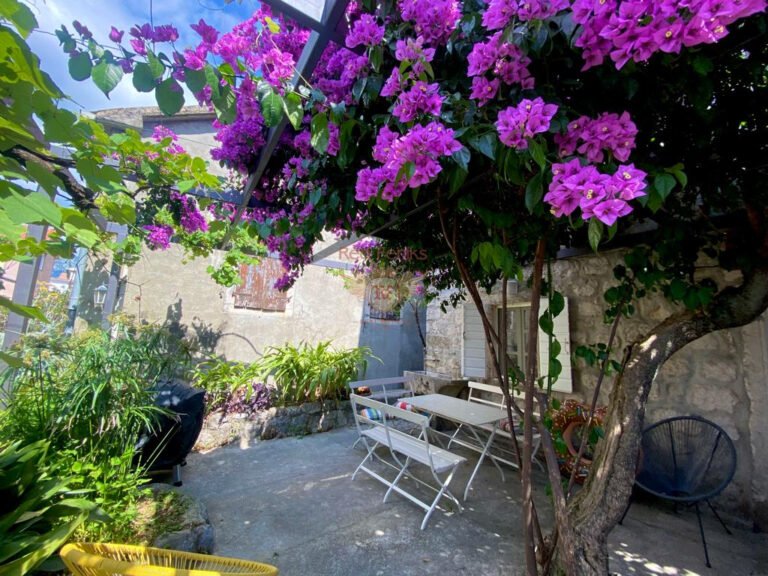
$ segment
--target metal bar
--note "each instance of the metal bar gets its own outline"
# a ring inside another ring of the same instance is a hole
[[[294,88],[305,79],[310,77],[322,54],[329,41],[333,40],[337,35],[336,28],[346,9],[349,0],[328,0],[325,5],[322,26],[318,29],[313,29],[296,66],[296,71],[291,83]],[[284,114],[278,125],[270,130],[255,168],[251,173],[245,187],[241,205],[239,206],[234,218],[232,228],[238,224],[256,186],[261,179],[283,132],[288,124],[287,119]],[[229,241],[229,231],[222,240],[222,245]]]
[[[13,291],[12,302],[26,306],[32,306],[40,269],[46,257],[53,258],[52,256],[41,255],[35,258],[30,262],[19,263],[16,280]],[[4,350],[9,349],[27,330],[29,319],[14,312],[9,312],[5,328],[5,334],[2,346]],[[47,236],[48,225],[29,225],[27,231],[27,237],[40,242]]]

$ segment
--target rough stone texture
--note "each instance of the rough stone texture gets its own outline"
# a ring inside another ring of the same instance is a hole
[[[181,530],[161,535],[152,542],[152,547],[189,552],[207,554],[212,554],[215,547],[214,529],[209,520],[207,509],[201,500],[186,494],[181,494],[188,504],[180,523]],[[178,491],[169,485],[154,484],[150,488],[156,492]]]
[[[671,416],[697,414],[720,424],[733,439],[737,449],[738,467],[733,481],[717,501],[718,506],[739,517],[752,520],[757,528],[768,531],[768,395],[768,327],[765,316],[743,328],[713,333],[690,344],[670,359],[661,369],[651,390],[646,415],[647,425]],[[615,251],[595,256],[586,256],[559,261],[553,268],[555,287],[569,299],[571,350],[581,345],[608,341],[610,326],[603,323],[602,295],[612,284],[612,269],[620,260],[621,252]],[[428,310],[426,370],[457,378],[461,376],[461,362],[463,319],[461,307],[443,313],[434,304]],[[619,324],[616,349],[620,350],[664,319],[677,308],[659,296],[640,301],[636,316]],[[584,401],[591,399],[599,371],[573,360],[574,397]],[[510,282],[509,303],[528,301],[529,292]],[[601,391],[600,402],[607,402],[613,380],[607,377]],[[489,306],[500,306],[499,290],[484,298]],[[738,275],[723,275],[715,278],[720,284],[738,282]]]
[[[308,403],[300,406],[274,407],[249,417],[239,414],[228,414],[212,413],[206,419],[195,447],[199,451],[205,451],[237,441],[244,448],[259,440],[266,440],[294,436],[303,436],[355,424],[349,401],[340,402]]]

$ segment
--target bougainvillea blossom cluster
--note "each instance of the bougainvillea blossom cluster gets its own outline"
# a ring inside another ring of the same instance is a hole
[[[439,85],[436,83],[428,84],[422,81],[416,81],[409,90],[401,93],[395,106],[392,113],[403,123],[414,121],[420,114],[425,114],[439,117],[444,99],[439,94]]]
[[[591,162],[596,163],[602,162],[604,158],[604,151],[610,151],[616,159],[623,162],[627,161],[631,152],[635,147],[635,139],[638,131],[628,112],[624,111],[621,115],[613,113],[604,113],[593,119],[583,116],[569,123],[565,134],[555,136],[555,140],[559,145],[560,156],[568,156],[577,151]]]
[[[345,43],[348,48],[354,48],[358,46],[363,46],[370,47],[378,45],[382,42],[385,31],[384,27],[378,24],[375,17],[370,14],[362,14],[359,20],[355,21],[345,39]]]
[[[156,125],[153,130],[152,139],[156,142],[160,143],[169,138],[170,142],[166,148],[166,151],[170,154],[174,155],[183,154],[187,151],[178,143],[178,136],[176,133],[162,125]]]
[[[684,1],[668,0],[630,0],[626,1],[608,0],[574,0],[573,5],[573,21],[582,26],[582,32],[574,44],[583,49],[584,69],[599,65],[608,57],[621,69],[630,59],[639,62],[647,61],[655,52],[679,53],[683,46],[689,47],[716,42],[728,34],[728,26],[738,20],[766,9],[766,0],[688,0]]]
[[[398,7],[403,20],[413,22],[417,35],[424,39],[425,44],[434,46],[444,44],[454,31],[461,17],[461,3],[456,0],[398,0]]]
[[[444,156],[449,156],[462,148],[461,144],[455,139],[453,130],[445,127],[441,122],[433,121],[426,125],[417,125],[401,136],[384,126],[379,133],[374,151],[374,158],[384,165],[376,169],[365,168],[358,173],[356,188],[356,200],[366,201],[377,196],[381,186],[381,197],[389,202],[400,196],[407,187],[416,188],[432,181],[442,170],[439,159]],[[412,174],[408,175],[407,166],[412,168]]]
[[[551,87],[556,83],[540,65],[535,68],[541,84],[535,84],[531,56],[537,52],[535,34],[564,35],[580,49],[587,69],[610,59],[618,69],[631,60],[642,62],[659,52],[676,53],[684,47],[719,41],[735,21],[766,8],[766,0],[495,0],[464,4],[458,0],[399,0],[393,5],[378,4],[365,14],[364,5],[351,1],[346,12],[348,31],[343,44],[328,43],[301,95],[305,117],[287,129],[278,145],[280,164],[271,168],[252,193],[258,207],[246,210],[242,219],[268,225],[272,232],[264,238],[269,249],[278,253],[287,274],[277,285],[289,287],[310,257],[314,231],[295,232],[314,217],[325,218],[323,201],[334,178],[322,170],[355,170],[355,199],[361,203],[377,199],[393,202],[407,190],[428,186],[447,170],[447,185],[461,184],[460,172],[471,173],[476,163],[494,161],[495,145],[489,147],[482,124],[494,121],[500,142],[524,157],[534,137],[551,140],[555,116],[577,118],[553,136],[561,161],[552,165],[552,181],[544,198],[557,218],[574,214],[610,226],[633,209],[629,202],[645,194],[647,174],[628,163],[639,131],[627,112],[575,117],[569,99]],[[226,124],[215,121],[217,147],[211,157],[244,175],[253,167],[265,143],[266,128],[260,102],[266,89],[283,96],[292,90],[290,82],[310,33],[288,18],[274,17],[269,7],[263,4],[252,16],[223,35],[202,19],[191,27],[201,37],[198,45],[173,54],[172,76],[182,82],[187,72],[227,63],[238,73],[221,79],[220,86],[232,90],[236,103],[234,120]],[[131,48],[141,56],[157,42],[173,42],[179,38],[175,27],[145,24],[130,29]],[[183,230],[189,233],[207,229],[207,222],[193,197],[178,195],[173,198]],[[326,222],[347,230],[364,225],[368,207],[360,203],[354,212],[333,213]],[[150,246],[166,247],[173,230],[163,223],[146,227]],[[357,148],[349,161],[349,138],[366,140],[377,134],[371,162],[368,152]],[[158,127],[153,137],[158,143],[170,138],[167,152],[183,151],[172,132]],[[214,106],[216,86],[207,85],[195,95],[203,106]],[[317,153],[313,119],[322,115],[324,154]],[[206,214],[210,217],[232,220],[234,207],[220,208]],[[534,158],[541,167],[555,158],[551,147],[536,147],[548,159]],[[464,66],[470,81],[444,66]],[[120,44],[124,33],[114,27],[108,36]],[[128,56],[117,61],[127,72],[134,64]],[[91,33],[81,25],[77,30],[86,41]],[[576,29],[568,32],[564,23],[575,23]],[[372,117],[366,117],[367,109],[376,110]]]
[[[570,5],[569,0],[490,0],[482,19],[483,26],[489,30],[498,30],[507,27],[514,18],[522,22],[536,20],[542,20],[550,18]]]
[[[476,43],[467,58],[469,64],[468,69],[468,76],[473,77],[471,99],[479,100],[479,105],[484,105],[495,97],[502,81],[506,85],[518,85],[524,89],[532,89],[534,85],[534,80],[528,69],[531,62],[518,46],[512,43],[504,41],[502,33],[498,32],[492,36],[485,42]],[[489,80],[486,76],[489,72],[493,77]]]
[[[169,248],[171,239],[174,231],[172,227],[168,225],[159,225],[154,224],[150,225],[146,225],[142,228],[147,231],[146,242],[151,249],[158,250],[165,250]]]
[[[575,158],[565,163],[552,165],[553,179],[543,200],[550,204],[553,215],[558,217],[569,216],[578,208],[584,220],[597,219],[606,225],[611,226],[620,218],[630,213],[632,209],[628,202],[645,194],[647,174],[631,165],[621,165],[613,175],[603,174],[592,164],[582,165],[579,159]]]
[[[498,119],[496,123],[500,141],[506,145],[523,151],[528,148],[529,139],[540,133],[546,132],[550,126],[551,120],[557,111],[557,105],[551,104],[546,104],[542,98],[537,98],[533,100],[524,99],[516,106],[511,106],[499,112]]]

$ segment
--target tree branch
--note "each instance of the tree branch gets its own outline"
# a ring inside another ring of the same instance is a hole
[[[54,175],[61,181],[64,188],[77,208],[83,212],[87,212],[96,208],[94,192],[81,184],[68,169],[76,166],[72,160],[48,155],[38,151],[34,151],[24,147],[16,146],[4,152],[3,155],[14,159],[21,164],[26,167],[31,163],[35,164]]]

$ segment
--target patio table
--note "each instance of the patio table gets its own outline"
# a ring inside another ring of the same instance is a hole
[[[415,408],[427,412],[431,417],[438,416],[466,426],[476,441],[476,445],[462,442],[463,445],[476,451],[480,452],[480,457],[467,483],[464,494],[464,498],[466,502],[471,484],[492,444],[495,436],[498,424],[505,416],[505,412],[500,408],[481,404],[441,394],[429,394],[409,398],[408,403]],[[490,425],[491,431],[487,441],[483,442],[477,432],[477,427]],[[504,472],[493,457],[491,460],[500,472],[503,482],[504,478]]]

